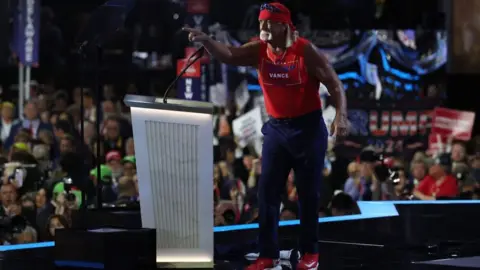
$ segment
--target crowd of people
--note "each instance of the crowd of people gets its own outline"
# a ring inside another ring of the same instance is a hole
[[[97,197],[101,196],[102,205],[123,206],[133,205],[137,202],[138,192],[134,143],[132,137],[132,130],[128,110],[113,94],[111,85],[105,85],[100,109],[95,106],[90,90],[77,88],[70,93],[63,91],[43,91],[25,104],[23,117],[17,117],[16,104],[6,101],[1,104],[1,119],[0,130],[3,154],[0,158],[0,167],[3,173],[0,194],[1,203],[0,218],[11,221],[9,226],[21,226],[18,216],[23,217],[26,227],[21,234],[8,232],[19,232],[18,228],[1,228],[7,233],[2,233],[4,243],[15,244],[50,240],[54,238],[55,229],[72,226],[72,212],[84,205],[91,207],[97,205]],[[100,134],[96,132],[96,121],[100,122]],[[83,126],[81,122],[81,111],[85,113]],[[84,100],[82,110],[80,106],[82,95]]]
[[[398,156],[384,157],[372,146],[366,146],[358,157],[346,166],[337,161],[333,151],[334,145],[330,145],[324,168],[324,183],[321,191],[323,195],[320,204],[319,216],[335,216],[359,213],[355,201],[408,200],[471,199],[478,199],[480,195],[480,137],[475,137],[469,142],[458,141],[451,139],[444,152],[434,153],[427,151],[418,151],[410,160]],[[228,113],[219,117],[216,124],[215,135],[220,143],[215,147],[216,159],[214,171],[215,226],[255,222],[258,215],[256,189],[261,172],[261,157],[253,145],[242,148],[237,147],[236,140],[232,133],[231,125],[233,117]],[[299,214],[295,184],[295,175],[293,169],[287,179],[278,179],[285,182],[285,192],[281,199],[280,215],[282,220],[297,219]],[[332,170],[346,170],[348,177],[336,180],[340,174],[332,174]]]
[[[24,105],[24,117],[16,117],[17,105],[6,101],[1,104],[1,118],[0,131],[3,154],[0,158],[3,175],[0,190],[0,217],[7,220],[22,215],[27,222],[26,229],[3,240],[5,244],[26,243],[53,239],[56,228],[70,227],[72,220],[71,213],[83,205],[97,206],[97,186],[101,180],[101,200],[103,205],[120,207],[139,203],[138,182],[136,175],[135,150],[129,113],[128,109],[113,92],[113,86],[105,85],[101,107],[97,108],[90,90],[77,88],[70,93],[63,91],[43,91]],[[432,200],[449,198],[476,199],[480,198],[480,158],[478,144],[453,141],[448,152],[430,156],[424,152],[417,152],[411,161],[396,157],[380,159],[374,148],[367,147],[358,158],[350,163],[346,169],[349,177],[341,181],[343,189],[334,188],[332,171],[339,167],[333,154],[333,144],[330,145],[324,168],[324,183],[319,216],[336,216],[360,213],[355,201],[384,200]],[[252,145],[241,148],[232,132],[232,122],[237,116],[219,109],[223,113],[218,115],[213,132],[217,141],[213,148],[215,160],[213,186],[215,226],[251,223],[256,221],[258,213],[256,187],[262,172],[260,151]],[[299,214],[295,184],[295,174],[293,170],[285,181],[285,188],[280,211],[282,220],[297,219]],[[83,104],[84,120],[82,128],[80,102],[83,94]],[[100,134],[96,134],[96,121],[100,121]],[[389,175],[383,174],[381,168],[389,168]],[[98,135],[101,143],[97,144]]]
[[[478,199],[480,194],[480,155],[477,149],[468,149],[467,144],[460,141],[454,141],[449,147],[450,151],[429,156],[424,152],[417,152],[411,160],[404,160],[397,158],[390,158],[383,161],[395,175],[386,181],[377,176],[382,173],[376,173],[376,166],[379,166],[377,160],[367,157],[357,162],[353,162],[348,165],[348,171],[349,177],[344,184],[344,192],[348,194],[355,200],[431,200],[460,198],[465,199]]]

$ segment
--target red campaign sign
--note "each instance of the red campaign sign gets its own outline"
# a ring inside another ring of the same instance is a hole
[[[470,140],[474,123],[475,117],[475,113],[471,112],[455,110],[445,108],[437,107],[434,111],[432,122],[432,134],[438,134],[443,137],[453,137],[454,139],[466,141]]]
[[[428,141],[428,146],[429,144],[428,150],[428,154],[431,155],[439,154],[439,151],[443,151],[442,152],[446,151],[446,149],[448,142],[448,137],[444,137],[436,135],[438,134],[431,133],[429,136]]]
[[[209,13],[210,1],[208,0],[187,0],[187,12],[193,14],[207,14]]]
[[[199,48],[191,47],[186,47],[185,50],[185,59],[187,59]],[[208,64],[209,62],[210,61],[208,52],[205,51],[200,61],[203,64]],[[195,59],[197,57],[196,55]]]
[[[191,65],[182,76],[182,77],[187,78],[200,78],[201,76],[201,65],[199,61],[197,61]],[[180,75],[180,73],[187,65],[187,59],[181,59],[177,61],[177,75]]]

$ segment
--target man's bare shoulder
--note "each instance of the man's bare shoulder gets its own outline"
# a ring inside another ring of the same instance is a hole
[[[259,49],[261,45],[262,42],[259,40],[253,40],[255,41],[251,41],[244,44],[237,48],[243,48],[251,50],[252,49]]]

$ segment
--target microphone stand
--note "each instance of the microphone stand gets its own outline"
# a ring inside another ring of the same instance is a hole
[[[97,209],[102,209],[103,206],[102,201],[102,193],[103,183],[101,177],[101,166],[99,161],[101,153],[101,146],[100,146],[103,141],[101,135],[100,125],[101,125],[100,121],[101,113],[100,115],[101,109],[101,102],[102,92],[100,78],[101,66],[103,59],[103,49],[101,45],[97,43],[96,48],[96,59],[95,68],[96,66],[95,74],[95,81],[94,88],[97,94],[96,97],[96,131],[97,135],[96,142],[97,146],[96,151],[97,158],[96,171],[97,180],[96,189],[96,197]]]
[[[101,99],[101,88],[100,79],[101,65],[103,57],[103,48],[98,43],[95,47],[95,79],[93,87],[96,94],[96,105],[96,131],[97,135],[96,140],[96,171],[97,169],[96,175],[98,176],[96,188],[96,203],[97,209],[102,209],[102,182],[100,178],[100,173],[101,169],[100,164],[101,147],[102,139],[100,135]],[[80,136],[82,145],[84,145],[84,129],[85,115],[84,104],[85,78],[85,74],[87,71],[87,51],[89,46],[89,42],[85,41],[80,46],[77,53],[80,55],[80,83],[81,87],[80,108]],[[82,170],[83,185],[82,186],[82,199],[80,228],[88,229],[87,213],[88,205],[88,199],[87,194],[90,180],[88,176],[87,158],[84,158],[84,162]]]
[[[79,56],[80,66],[79,74],[80,94],[80,135],[81,145],[84,145],[84,125],[85,119],[84,104],[85,76],[86,71],[87,73],[86,53],[86,49],[89,41],[84,41],[80,46],[77,52]],[[83,180],[81,189],[82,191],[82,202],[80,212],[80,227],[87,230],[88,224],[86,220],[87,212],[87,201],[88,181],[87,165],[85,162],[88,159],[84,158],[84,162],[83,167],[81,171]]]
[[[167,100],[168,94],[171,90],[176,84],[177,82],[188,69],[191,66],[197,61],[203,57],[205,50],[206,49],[202,46],[196,50],[187,60],[187,64],[167,88],[164,94],[163,99],[163,103],[167,104]]]

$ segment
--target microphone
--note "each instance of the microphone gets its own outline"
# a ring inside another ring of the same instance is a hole
[[[191,66],[197,61],[202,58],[205,52],[205,48],[206,47],[202,46],[196,50],[187,60],[187,64],[172,82],[167,88],[164,94],[163,99],[163,103],[167,103],[167,98],[168,94],[171,90],[176,84],[177,82],[183,75],[188,69]]]

